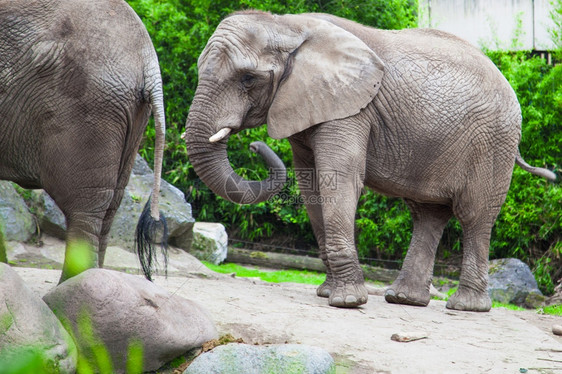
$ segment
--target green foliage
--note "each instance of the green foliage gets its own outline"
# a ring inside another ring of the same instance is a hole
[[[138,341],[138,342],[132,341],[128,348],[127,361],[126,370],[127,374],[141,374],[143,371],[143,347],[142,342]]]
[[[27,346],[13,349],[9,351],[5,350],[0,352],[0,369],[3,374],[25,374],[29,373],[40,374],[57,374],[59,371],[53,362],[46,357],[45,348],[37,346]]]
[[[365,190],[360,199],[358,206],[356,218],[356,224],[357,236],[356,234],[357,247],[360,257],[370,257],[380,259],[400,259],[404,256],[411,238],[412,224],[409,211],[404,202],[400,199],[391,199],[380,195],[370,190]]]
[[[113,374],[115,371],[113,365],[113,360],[107,348],[104,343],[98,336],[91,321],[90,315],[86,310],[82,310],[79,314],[75,330],[69,320],[64,319],[60,320],[75,342],[81,341],[82,343],[78,348],[77,374]],[[143,349],[142,342],[134,340],[129,342],[126,360],[126,374],[138,374],[143,372]]]
[[[552,39],[557,49],[555,52],[555,56],[558,60],[562,60],[562,0],[551,0],[552,9],[550,13],[550,17],[554,25],[549,31]]]
[[[0,262],[7,263],[8,263],[7,255],[7,251],[3,230],[3,224],[0,219]]]
[[[554,305],[546,306],[538,309],[537,312],[540,314],[544,314],[562,316],[562,304],[556,304]]]
[[[94,249],[92,245],[82,240],[68,242],[68,247],[66,251],[65,260],[67,267],[65,270],[67,272],[66,276],[70,278],[88,269],[98,267],[94,255]]]

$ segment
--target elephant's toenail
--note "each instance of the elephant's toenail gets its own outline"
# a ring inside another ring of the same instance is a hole
[[[331,304],[335,304],[340,305],[343,303],[343,299],[340,297],[334,297],[332,300]]]

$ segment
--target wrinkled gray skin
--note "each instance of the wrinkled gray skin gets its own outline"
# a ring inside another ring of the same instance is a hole
[[[311,14],[276,16],[258,12],[235,14],[224,20],[210,39],[199,60],[199,84],[188,117],[185,137],[190,159],[201,179],[216,193],[237,202],[230,190],[232,175],[226,152],[227,134],[267,123],[269,135],[275,138],[288,138],[293,150],[295,169],[315,169],[319,182],[314,188],[302,189],[309,181],[299,180],[321,256],[328,270],[326,282],[318,288],[317,295],[329,298],[330,306],[355,307],[368,301],[354,242],[354,218],[358,199],[364,185],[388,196],[403,197],[411,211],[414,224],[412,240],[400,274],[385,295],[387,302],[426,306],[430,299],[429,290],[437,246],[445,225],[454,214],[463,226],[464,258],[458,291],[448,301],[447,308],[475,311],[488,311],[492,305],[486,291],[488,278],[488,251],[491,229],[508,190],[514,163],[535,174],[554,179],[553,172],[528,166],[519,155],[521,113],[516,97],[508,83],[490,60],[477,49],[452,35],[432,30],[382,31],[329,15]],[[271,188],[260,196],[256,193],[265,187],[250,181],[238,181],[235,188],[247,191],[259,201],[277,192]],[[321,177],[337,172],[337,187]],[[324,204],[315,204],[320,196]]]
[[[26,188],[44,188],[65,214],[67,225],[67,248],[61,282],[78,271],[69,265],[69,244],[82,240],[90,245],[91,257],[85,267],[102,267],[111,224],[124,192],[143,133],[152,109],[156,122],[155,182],[151,213],[154,219],[159,219],[157,206],[165,125],[161,80],[157,58],[149,36],[139,18],[123,0],[0,0],[0,179],[11,180]]]

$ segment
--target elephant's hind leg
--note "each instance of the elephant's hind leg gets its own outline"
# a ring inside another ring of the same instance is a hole
[[[66,248],[62,274],[59,283],[76,275],[85,270],[97,267],[99,262],[98,254],[99,242],[103,219],[113,197],[114,192],[113,188],[79,188],[71,191],[67,197],[63,199],[57,195],[53,196],[54,200],[64,213],[66,218],[67,225],[66,242]]]
[[[491,300],[487,291],[488,281],[488,259],[489,245],[492,227],[496,216],[499,211],[499,207],[493,211],[485,210],[479,211],[476,218],[472,220],[468,223],[460,219],[463,230],[463,261],[458,290],[451,296],[447,302],[446,307],[449,309],[484,312],[491,310]]]
[[[491,153],[492,157],[474,165],[472,173],[468,174],[473,178],[465,183],[465,189],[459,194],[454,202],[454,214],[460,221],[463,231],[463,260],[458,290],[449,299],[445,307],[451,309],[484,312],[489,311],[491,307],[491,300],[487,291],[488,285],[488,265],[490,238],[493,226],[501,208],[510,185],[512,172],[515,159],[514,152],[509,152],[508,149]]]
[[[136,150],[141,139],[138,135],[136,139],[130,141],[129,145],[122,158],[116,188],[115,186],[113,197],[107,209],[103,219],[99,242],[99,248],[98,265],[100,268],[104,266],[105,255],[108,243],[109,234],[117,211],[121,203],[132,170],[136,155]]]
[[[124,193],[124,189],[118,186],[115,190],[113,198],[110,203],[102,222],[102,227],[100,232],[98,254],[98,265],[101,269],[104,264],[106,251],[108,243],[110,229],[116,213],[122,200]]]
[[[422,204],[406,200],[411,212],[413,220],[413,233],[409,248],[401,270],[398,277],[385,293],[386,302],[419,306],[426,306],[430,300],[430,288],[433,271],[436,250],[445,226],[452,216],[452,211],[448,206]]]
[[[98,267],[100,260],[98,253],[104,219],[115,197],[125,136],[124,125],[111,117],[111,113],[104,108],[103,115],[95,116],[93,109],[90,114],[98,120],[95,124],[85,120],[77,110],[70,113],[70,117],[60,121],[67,127],[65,137],[57,138],[56,134],[46,139],[42,155],[44,160],[41,170],[42,184],[45,189],[55,201],[66,217],[67,229],[66,250],[61,282],[87,269]]]
[[[493,220],[490,222],[484,223],[484,222],[473,225],[463,225],[463,260],[461,273],[458,290],[451,296],[447,302],[446,307],[449,309],[484,312],[491,310],[491,300],[487,291],[488,279],[488,258],[489,244]]]

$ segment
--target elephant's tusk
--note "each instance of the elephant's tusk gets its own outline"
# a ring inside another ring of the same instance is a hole
[[[209,141],[212,143],[219,141],[227,137],[232,130],[232,129],[227,127],[220,130],[215,134],[209,138]]]

